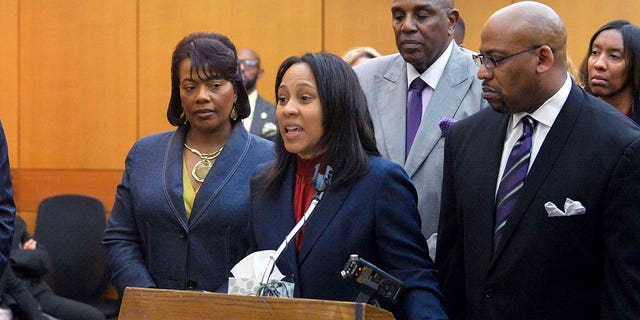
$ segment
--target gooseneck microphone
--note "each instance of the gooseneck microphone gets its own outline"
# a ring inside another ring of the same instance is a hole
[[[326,191],[332,183],[333,175],[332,167],[327,165],[324,175],[319,173],[319,163],[315,167],[313,182],[313,186],[316,191],[309,207],[305,212],[303,216],[285,238],[276,251],[270,258],[262,278],[261,281],[261,286],[257,292],[257,296],[279,296],[275,282],[269,283],[269,278],[272,274],[277,260],[288,245],[300,231],[307,222],[316,206],[322,199]]]

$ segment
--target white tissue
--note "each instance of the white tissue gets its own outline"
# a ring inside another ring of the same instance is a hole
[[[264,250],[254,252],[244,258],[231,269],[232,274],[237,278],[248,278],[261,279],[264,273],[270,271],[266,269],[269,262],[276,252],[275,250]],[[274,265],[274,269],[269,279],[282,280],[284,277],[276,265]]]

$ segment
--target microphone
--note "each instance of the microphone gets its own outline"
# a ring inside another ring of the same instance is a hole
[[[360,292],[355,302],[372,303],[377,305],[376,297],[381,297],[386,300],[395,303],[404,287],[404,283],[399,279],[389,274],[365,259],[361,258],[356,254],[351,254],[340,274],[345,279],[351,279],[360,284]]]
[[[261,281],[261,286],[256,294],[259,296],[280,296],[280,294],[277,290],[277,281],[273,281],[269,284],[269,278],[272,274],[274,270],[276,262],[288,245],[296,236],[307,222],[318,203],[322,200],[324,194],[331,184],[333,177],[333,171],[331,166],[327,165],[324,175],[319,173],[319,164],[317,164],[314,171],[313,186],[316,191],[309,207],[300,220],[289,233],[285,238],[276,251],[270,258],[262,278]]]

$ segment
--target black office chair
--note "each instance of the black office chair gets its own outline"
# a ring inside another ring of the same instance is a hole
[[[118,315],[120,304],[119,300],[100,298],[109,283],[110,273],[107,268],[106,252],[101,242],[106,224],[105,209],[100,200],[91,197],[80,195],[60,195],[44,199],[39,205],[34,238],[47,250],[50,258],[51,269],[45,277],[45,281],[49,284],[56,294],[92,305],[104,313],[107,318],[114,318]]]

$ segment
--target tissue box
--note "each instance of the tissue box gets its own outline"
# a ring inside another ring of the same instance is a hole
[[[260,288],[261,284],[259,279],[251,278],[229,278],[228,291],[229,294],[243,295],[250,296],[255,296]],[[271,289],[274,293],[273,296],[276,296],[289,298],[293,297],[294,290],[295,286],[294,283],[279,281],[272,280],[270,284]]]

